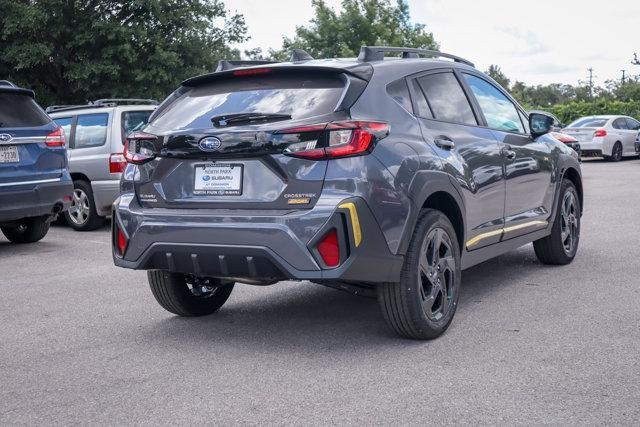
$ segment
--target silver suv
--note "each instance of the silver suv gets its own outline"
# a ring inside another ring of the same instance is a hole
[[[68,140],[69,169],[74,183],[74,193],[71,207],[65,214],[66,222],[77,231],[88,231],[100,227],[111,213],[111,206],[119,193],[119,180],[126,163],[123,153],[123,141],[128,134],[144,126],[157,105],[155,100],[127,99],[102,99],[83,106],[52,106],[47,108],[47,112],[55,122],[63,128]]]

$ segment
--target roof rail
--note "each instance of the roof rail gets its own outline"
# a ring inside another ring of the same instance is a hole
[[[48,106],[44,111],[48,113],[66,111],[82,109],[99,108],[112,107],[120,105],[142,104],[151,105],[159,105],[158,101],[151,99],[120,98],[114,98],[112,99],[100,99],[89,103],[85,105],[58,105]]]
[[[278,61],[256,60],[219,60],[215,72],[220,72],[242,67],[246,67],[258,65],[272,64]]]
[[[433,50],[429,50],[413,48],[399,47],[373,46],[362,46],[358,57],[358,61],[363,62],[367,62],[384,60],[385,52],[389,52],[402,53],[402,58],[419,58],[419,55],[426,55],[434,57],[446,58],[451,59],[456,62],[462,63],[474,67],[473,63],[463,58],[453,55]]]
[[[314,58],[305,51],[301,49],[293,49],[292,52],[290,59],[290,62],[297,62],[302,61],[313,60]]]
[[[142,104],[157,105],[160,103],[156,100],[150,99],[122,98],[111,98],[109,99],[101,99],[94,101],[89,104],[94,105],[101,105],[112,104],[116,105],[125,104]]]
[[[0,80],[0,86],[4,86],[17,87],[13,83],[7,80]]]

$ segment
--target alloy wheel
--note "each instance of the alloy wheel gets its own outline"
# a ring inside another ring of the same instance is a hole
[[[423,311],[430,320],[437,321],[443,319],[452,308],[455,300],[454,295],[456,291],[455,286],[455,275],[456,269],[451,240],[443,228],[434,228],[427,235],[423,243],[420,255],[419,284]]]
[[[82,225],[86,223],[89,219],[90,211],[89,199],[86,193],[82,189],[76,188],[74,191],[71,205],[69,209],[69,216],[72,221],[78,225]]]
[[[563,198],[561,210],[561,236],[562,242],[565,252],[569,255],[573,254],[573,252],[576,246],[579,234],[578,212],[576,198],[572,191],[567,191]]]

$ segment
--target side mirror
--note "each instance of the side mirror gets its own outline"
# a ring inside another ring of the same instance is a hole
[[[534,112],[529,115],[529,124],[531,131],[531,135],[535,138],[550,132],[552,130],[554,123],[554,117],[543,113]]]

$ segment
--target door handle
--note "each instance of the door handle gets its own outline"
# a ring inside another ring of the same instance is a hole
[[[439,136],[434,139],[434,141],[435,145],[442,149],[449,150],[451,150],[455,148],[455,143],[449,138],[445,136]]]
[[[511,146],[507,145],[506,145],[501,149],[501,153],[506,159],[511,160],[515,159],[516,157],[516,152],[511,149]]]

